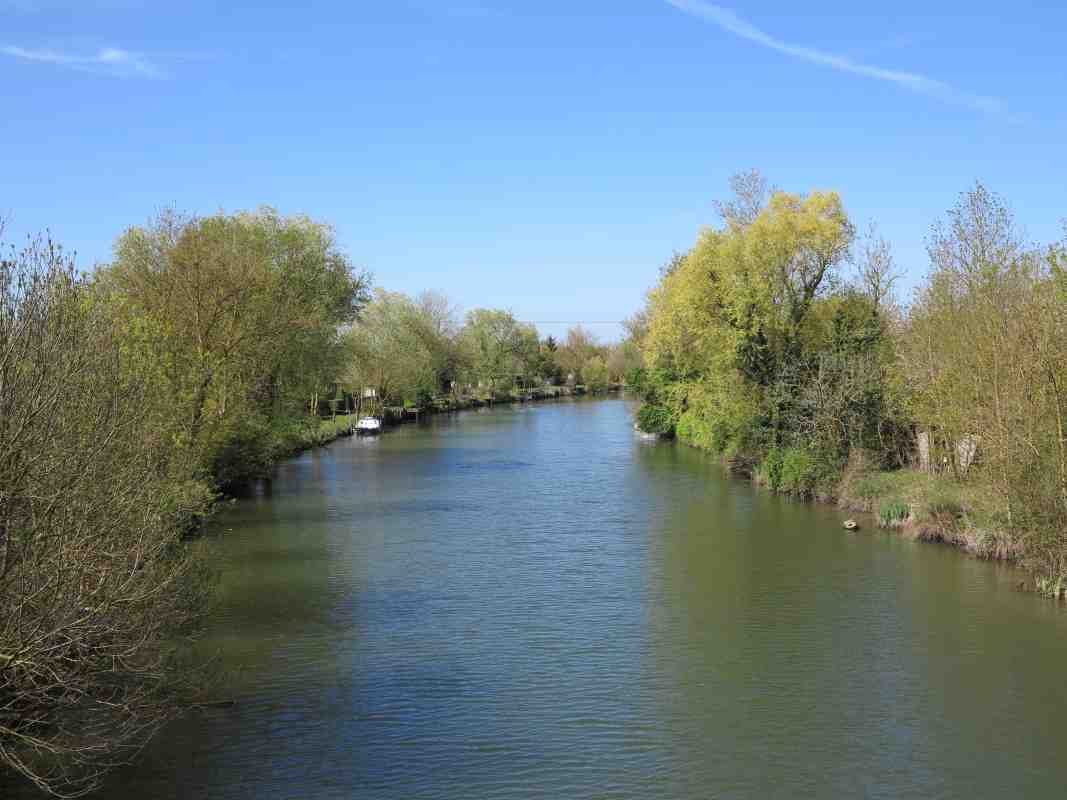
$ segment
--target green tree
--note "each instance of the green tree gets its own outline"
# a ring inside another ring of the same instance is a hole
[[[1067,440],[1064,436],[1067,404],[1067,298],[1062,268],[1062,247],[1054,246],[1043,253],[1024,244],[1011,212],[1003,200],[979,184],[966,193],[929,235],[931,273],[909,316],[904,344],[905,363],[914,388],[913,407],[916,420],[937,444],[938,460],[946,460],[958,478],[981,482],[999,510],[998,524],[1010,537],[1007,552],[1022,558],[1046,587],[1067,587]],[[980,464],[977,474],[968,469],[973,457],[972,446],[977,446]]]
[[[588,391],[592,393],[597,393],[605,391],[609,388],[611,381],[608,367],[604,359],[599,356],[593,356],[583,365],[583,377],[584,383]]]
[[[565,379],[573,376],[574,382],[580,384],[586,381],[583,371],[590,360],[600,354],[600,346],[594,334],[578,324],[568,330],[564,343],[560,345],[556,354],[556,358]]]
[[[141,357],[152,362],[162,388],[174,405],[177,439],[197,453],[202,470],[226,483],[246,470],[239,460],[264,461],[272,420],[295,416],[322,387],[335,381],[343,360],[338,327],[352,320],[366,299],[366,277],[357,273],[336,246],[331,229],[302,217],[283,218],[269,208],[256,212],[191,219],[165,212],[147,226],[128,229],[116,243],[114,262],[99,274],[100,293]],[[236,441],[243,442],[238,463],[223,463]]]
[[[361,393],[365,389],[374,389],[377,396],[385,403],[421,403],[436,392],[440,385],[442,372],[448,365],[445,341],[447,329],[422,307],[404,295],[378,289],[373,300],[362,312],[359,319],[346,333],[349,356],[343,379]]]
[[[539,350],[539,357],[536,372],[543,381],[556,386],[562,382],[563,376],[558,360],[559,345],[553,336],[549,335],[541,343]]]
[[[509,311],[477,309],[468,313],[460,338],[473,379],[481,383],[492,391],[513,386],[518,378],[527,382],[538,377],[533,373],[539,362],[540,347],[536,329],[531,325],[519,323]]]

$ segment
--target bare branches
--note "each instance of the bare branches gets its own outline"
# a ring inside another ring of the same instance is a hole
[[[757,169],[753,168],[732,175],[729,181],[733,197],[726,201],[715,201],[716,210],[727,226],[731,228],[746,226],[753,223],[765,206],[773,190],[765,177]]]
[[[856,245],[856,250],[853,255],[853,264],[856,270],[856,278],[857,288],[870,299],[876,310],[894,306],[894,288],[901,275],[893,257],[890,243],[881,236],[876,225],[872,223]]]
[[[180,543],[180,511],[201,503],[175,479],[175,463],[152,420],[154,402],[147,376],[125,356],[109,320],[95,307],[90,287],[76,275],[72,262],[54,242],[40,238],[0,264],[0,761],[51,794],[74,797],[93,788],[104,772],[136,751],[156,728],[177,711],[176,696],[195,672],[175,669],[179,657],[172,635],[195,621],[205,586],[189,550]]]

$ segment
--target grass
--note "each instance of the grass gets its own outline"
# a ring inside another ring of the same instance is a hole
[[[886,472],[874,470],[861,464],[850,464],[839,485],[837,495],[840,506],[853,510],[876,513],[880,527],[900,529],[915,538],[952,544],[984,558],[1011,560],[1018,556],[1018,547],[1008,534],[995,494],[988,489],[977,475],[966,481],[960,481],[951,476],[930,474],[911,469],[904,469]]]
[[[910,516],[911,510],[909,504],[900,500],[894,500],[881,504],[878,512],[879,526],[883,528],[892,528],[901,527],[906,523]]]

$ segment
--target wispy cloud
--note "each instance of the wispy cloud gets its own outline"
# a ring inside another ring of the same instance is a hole
[[[114,47],[102,48],[91,54],[82,54],[52,49],[31,49],[10,45],[0,46],[0,54],[24,61],[48,64],[80,71],[119,77],[161,78],[166,74],[142,54]]]
[[[60,9],[81,8],[88,5],[84,0],[0,0],[0,10],[3,10],[26,14],[47,13]],[[145,5],[147,0],[93,0],[91,11],[95,12],[105,10],[125,10],[134,9]]]
[[[944,101],[967,106],[988,113],[1000,113],[1004,111],[1002,103],[997,99],[961,91],[942,81],[918,73],[887,69],[858,62],[847,57],[805,46],[792,44],[776,38],[743,19],[730,9],[698,0],[665,0],[668,4],[685,13],[708,21],[734,35],[773,50],[801,60],[840,71],[894,84],[918,93],[936,97]]]

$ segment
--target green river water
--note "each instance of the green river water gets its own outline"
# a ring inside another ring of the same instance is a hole
[[[836,509],[782,499],[725,476],[713,458],[679,445],[643,441],[631,429],[632,404],[608,400],[517,406],[437,418],[371,439],[343,440],[282,465],[274,481],[223,513],[212,544],[222,564],[221,601],[206,643],[229,669],[234,708],[197,712],[160,734],[137,764],[119,773],[101,794],[108,798],[366,798],[370,800],[560,798],[1053,798],[1067,793],[1067,614],[1061,606],[1015,590],[1016,572],[870,529],[848,534]]]

